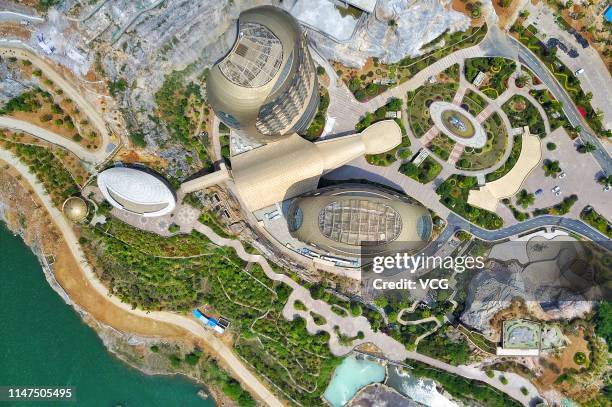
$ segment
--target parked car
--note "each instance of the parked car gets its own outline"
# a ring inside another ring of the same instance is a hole
[[[539,189],[537,189],[534,194],[536,196],[538,196],[542,194],[543,193],[543,189],[541,188]]]
[[[575,71],[575,75],[577,76],[583,73],[584,72],[584,68],[579,68],[579,69]]]
[[[559,186],[554,186],[556,187],[553,187],[551,191],[557,196],[559,196],[561,194],[561,190]]]
[[[562,179],[566,177],[567,176],[566,172],[561,172],[558,177],[558,178]]]

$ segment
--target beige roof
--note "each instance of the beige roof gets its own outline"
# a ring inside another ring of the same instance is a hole
[[[522,141],[521,152],[517,161],[511,170],[504,176],[494,181],[488,183],[478,190],[470,190],[468,197],[468,203],[475,206],[495,212],[500,200],[514,195],[519,192],[521,186],[531,171],[539,164],[542,155],[541,150],[541,146],[539,137],[527,134],[522,136]]]
[[[290,14],[280,8],[272,6],[263,6],[250,9],[240,14],[239,21],[239,33],[235,44],[226,57],[211,69],[206,88],[207,98],[213,109],[225,122],[236,120],[244,131],[252,135],[256,134],[255,122],[262,106],[285,89],[287,78],[291,78],[297,69],[299,46],[301,31],[297,22]],[[254,39],[240,39],[240,32],[250,27],[258,26],[274,37],[268,53],[255,51]],[[265,60],[259,68],[254,65],[258,57]],[[246,67],[244,62],[248,59],[255,59]],[[236,73],[239,69],[244,70],[240,74]],[[233,65],[232,69],[227,65]]]
[[[62,210],[65,216],[74,222],[81,222],[87,217],[88,213],[88,208],[86,202],[82,198],[78,197],[70,197],[63,203]]]
[[[421,249],[431,236],[432,224],[431,216],[425,207],[411,203],[399,195],[393,195],[377,188],[361,185],[349,185],[351,186],[332,187],[317,191],[316,195],[309,195],[297,198],[290,207],[288,216],[289,228],[293,235],[299,240],[312,245],[343,254],[359,254],[363,248],[359,245],[369,242],[368,250],[372,253],[377,253],[399,249],[411,251]]]
[[[239,155],[231,158],[234,182],[244,203],[249,210],[253,211],[310,191],[316,188],[323,169],[323,163],[314,144],[295,134],[287,138]]]
[[[358,134],[312,143],[295,134],[281,140],[236,156],[232,157],[232,175],[241,198],[247,209],[254,211],[297,196],[316,189],[320,176],[341,166],[364,154],[386,151],[395,147],[401,142],[401,130],[395,121],[388,120],[376,123]]]

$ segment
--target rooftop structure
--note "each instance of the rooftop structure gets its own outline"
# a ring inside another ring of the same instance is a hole
[[[424,247],[432,233],[432,219],[427,209],[402,197],[374,187],[361,185],[347,186],[326,188],[307,195],[296,198],[289,208],[287,219],[289,230],[296,239],[311,245],[344,255],[357,255],[366,247],[369,254],[386,252],[400,249],[406,251],[415,251]]]
[[[309,125],[316,113],[319,101],[318,86],[315,69],[308,50],[306,40],[296,20],[288,12],[273,6],[263,6],[248,10],[240,14],[238,24],[238,35],[232,48],[224,58],[214,65],[207,81],[207,97],[217,116],[227,125],[246,134],[255,141],[264,143],[274,141],[287,134],[304,131]]]
[[[312,143],[295,134],[281,140],[236,156],[232,157],[232,175],[241,199],[247,210],[254,211],[315,190],[321,175],[337,168],[364,154],[378,154],[394,148],[401,143],[401,130],[394,120],[385,120],[371,125],[361,133]]]
[[[174,194],[164,181],[151,173],[136,168],[124,167],[114,167],[103,171],[98,175],[97,182],[101,192],[106,200],[116,208],[147,217],[163,216],[173,211],[175,207],[176,201]]]
[[[67,218],[74,222],[82,222],[87,217],[88,213],[88,208],[86,202],[82,198],[78,197],[70,197],[62,204],[62,211]]]

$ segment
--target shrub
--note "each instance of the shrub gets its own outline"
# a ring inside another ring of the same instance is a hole
[[[576,364],[578,365],[582,365],[586,363],[587,359],[586,355],[582,352],[576,352],[574,355],[573,359]]]
[[[500,376],[499,379],[502,384],[507,385],[509,383],[508,379],[504,376]]]
[[[557,148],[556,144],[552,142],[548,142],[546,145],[546,148],[550,151],[552,151],[556,149]]]

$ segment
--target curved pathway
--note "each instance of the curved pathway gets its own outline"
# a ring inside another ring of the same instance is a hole
[[[538,59],[531,51],[516,39],[508,35],[507,37],[518,50],[519,61],[531,69],[546,85],[556,99],[562,103],[562,108],[572,126],[577,127],[581,127],[580,138],[585,142],[589,142],[596,146],[597,150],[591,153],[604,171],[608,174],[612,174],[612,160],[598,138],[588,131],[588,125],[582,117],[571,98],[554,76],[548,69],[543,62]]]
[[[90,283],[92,288],[96,290],[114,306],[119,308],[127,313],[146,318],[175,325],[205,341],[216,354],[240,381],[269,406],[283,406],[282,402],[250,371],[228,346],[210,331],[206,329],[195,319],[168,312],[148,312],[133,308],[128,304],[122,302],[115,296],[111,295],[106,287],[102,284],[89,264],[86,260],[77,238],[71,226],[61,212],[52,203],[42,184],[37,179],[19,159],[5,150],[0,149],[0,160],[5,161],[16,169],[32,187],[64,238],[73,256],[77,261],[82,272]]]
[[[81,160],[95,164],[105,160],[107,153],[101,149],[94,150],[90,150],[84,147],[80,144],[43,128],[28,122],[8,116],[0,116],[0,127],[6,128],[12,130],[29,134],[36,137],[62,147],[74,153]]]
[[[5,57],[14,57],[30,61],[37,67],[53,82],[81,109],[92,124],[98,131],[102,139],[101,147],[95,152],[99,154],[92,162],[97,164],[101,162],[113,151],[115,146],[112,141],[110,132],[103,117],[83,95],[83,92],[76,88],[60,74],[48,63],[31,49],[19,41],[0,40],[0,56]]]

